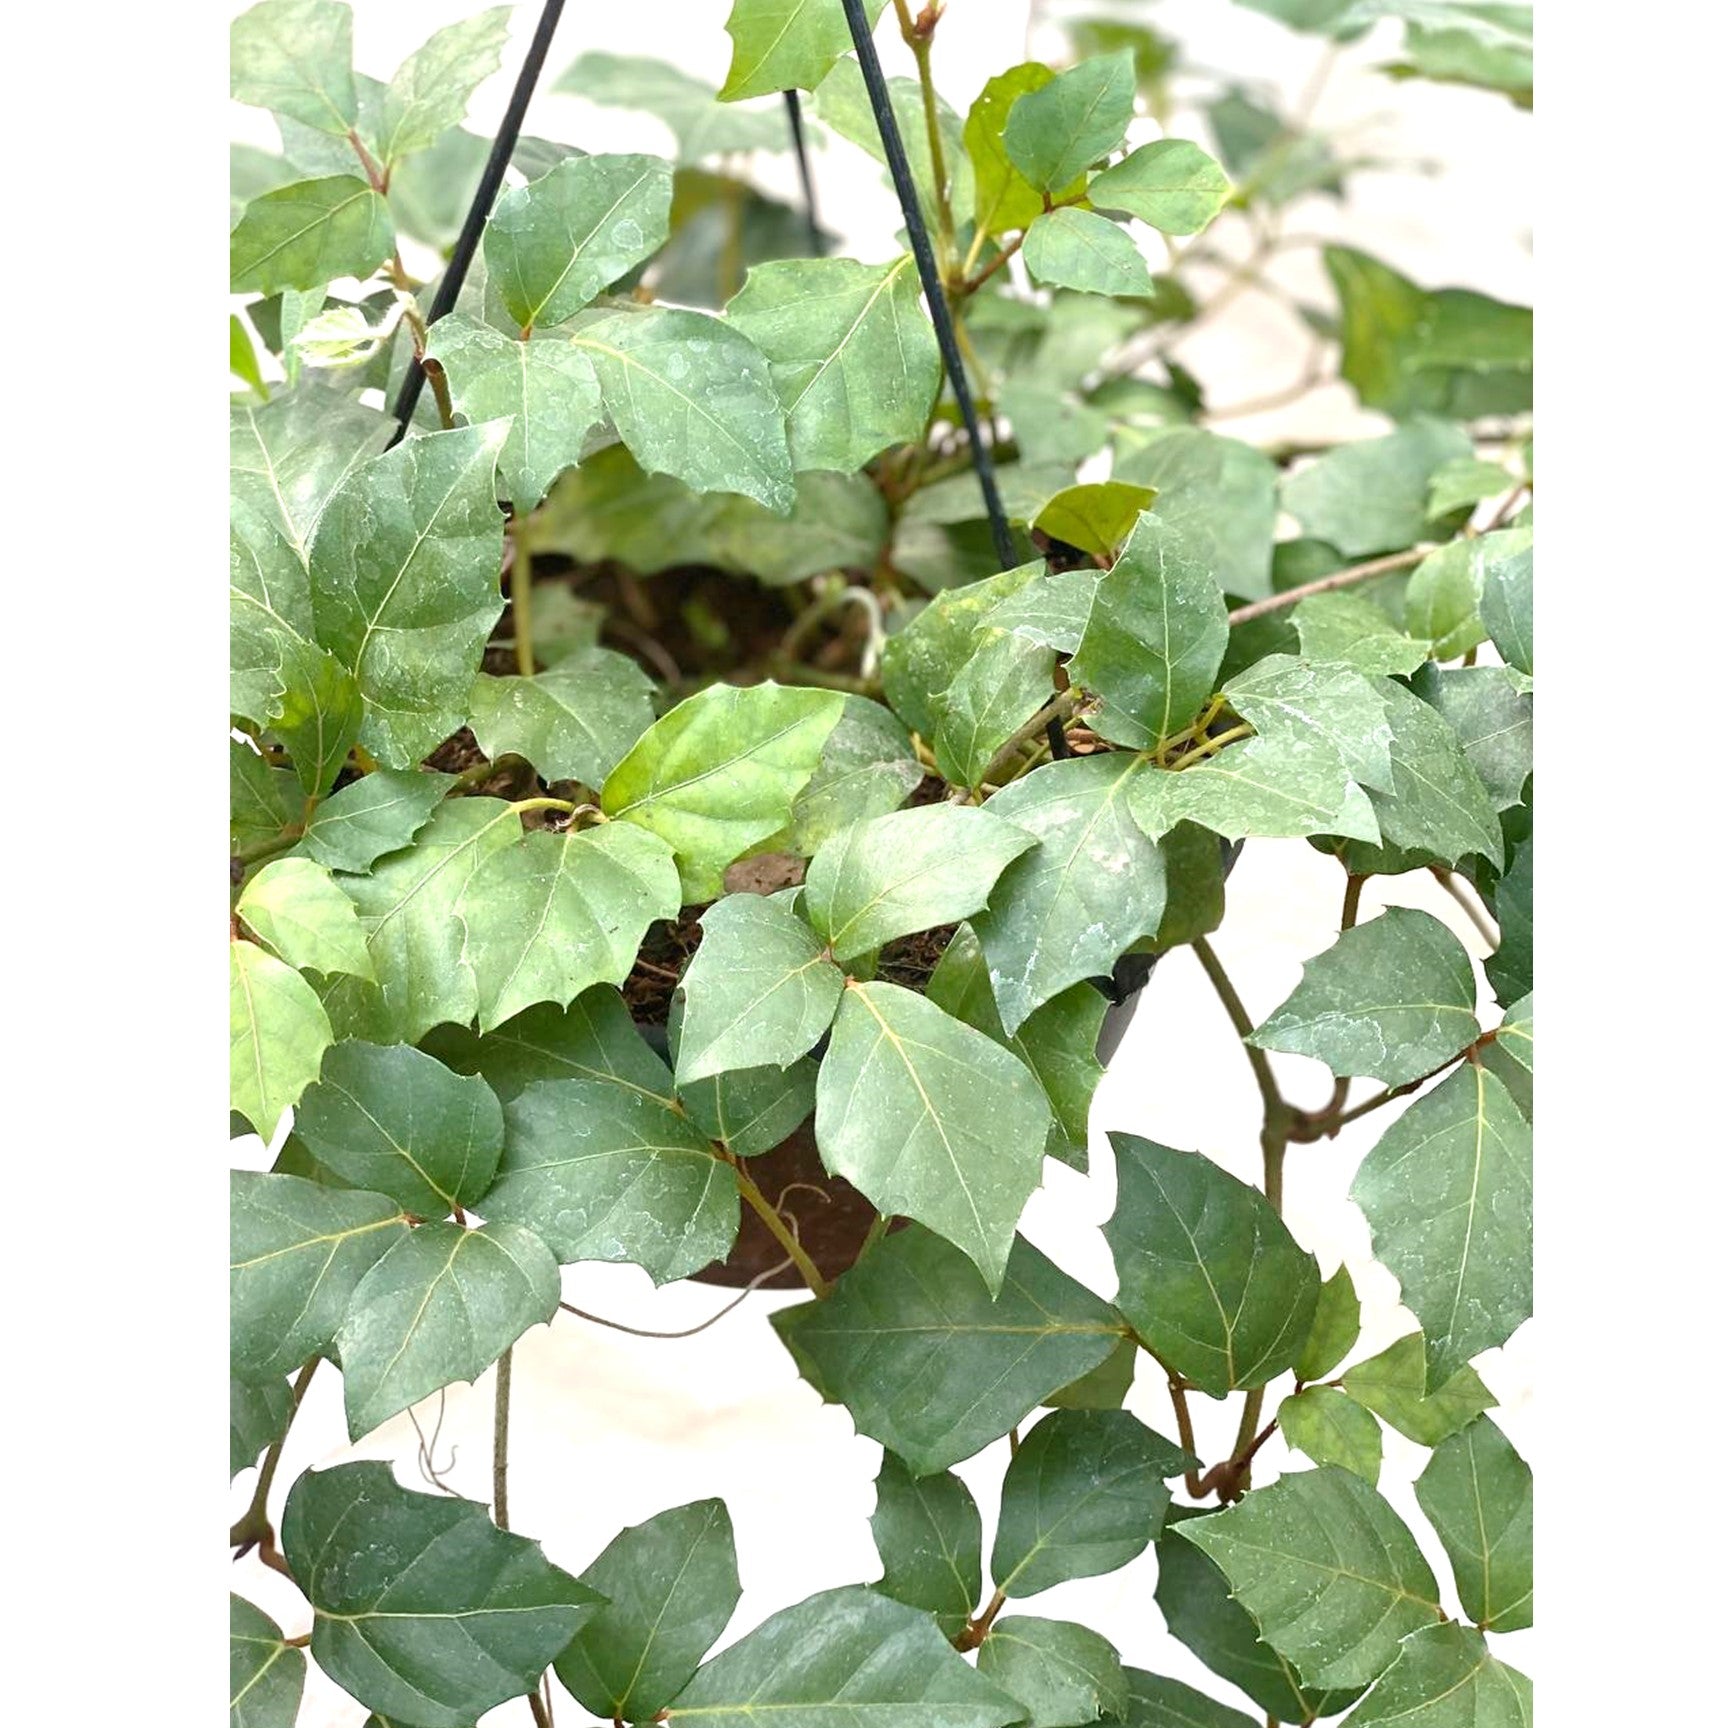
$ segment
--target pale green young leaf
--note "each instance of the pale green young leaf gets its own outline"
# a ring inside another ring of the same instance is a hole
[[[498,69],[508,36],[512,7],[497,6],[442,28],[403,61],[384,92],[376,133],[380,164],[387,170],[413,151],[427,148],[462,120],[474,90]]]
[[[1499,1077],[1527,1120],[1532,1119],[1533,1103],[1533,995],[1527,995],[1507,1007],[1494,1039],[1481,1053],[1483,1063]]]
[[[786,1068],[807,1052],[831,1023],[844,986],[844,977],[805,922],[789,910],[759,895],[733,894],[717,902],[702,916],[702,942],[685,971],[682,987],[684,1006],[679,1035],[677,1073],[680,1087],[729,1070],[770,1066]]]
[[[1129,1703],[1121,1719],[1127,1728],[1260,1728],[1249,1716],[1219,1703],[1184,1683],[1133,1668],[1124,1668],[1129,1690]]]
[[[1002,137],[1007,156],[1037,191],[1053,193],[1122,143],[1134,105],[1135,77],[1131,51],[1125,50],[1087,60],[1060,74],[1043,87],[1023,93],[1010,109]]]
[[[319,1667],[365,1706],[419,1728],[468,1728],[492,1706],[527,1693],[597,1605],[595,1593],[547,1561],[537,1543],[497,1528],[485,1506],[461,1498],[403,1490],[384,1462],[352,1462],[306,1473],[292,1486],[282,1520],[282,1550],[314,1613],[312,1653]]]
[[[1200,1154],[1177,1151],[1126,1133],[1109,1135],[1117,1157],[1117,1208],[1103,1228],[1121,1279],[1117,1303],[1137,1333],[1164,1362],[1213,1397],[1268,1383],[1293,1365],[1310,1331],[1321,1281],[1314,1261],[1296,1242],[1266,1197]]]
[[[1294,730],[1317,737],[1330,744],[1352,779],[1365,788],[1392,789],[1391,728],[1377,686],[1353,668],[1276,654],[1267,654],[1223,685],[1232,707],[1263,736]]]
[[[1402,1637],[1443,1620],[1437,1584],[1412,1536],[1389,1505],[1359,1477],[1334,1465],[1285,1476],[1222,1512],[1178,1524],[1176,1534],[1200,1546],[1226,1574],[1233,1594],[1257,1620],[1263,1639],[1293,1662],[1305,1686],[1344,1687],[1371,1682],[1393,1662]]]
[[[282,1115],[316,1077],[323,1054],[334,1038],[329,1019],[315,992],[300,974],[253,943],[236,939],[230,943],[230,1107],[246,1118],[265,1141],[272,1140]]]
[[[1454,733],[1498,812],[1504,812],[1521,803],[1533,765],[1533,703],[1518,674],[1506,666],[1439,667],[1431,664],[1420,668],[1410,687],[1437,711]]]
[[[1344,1390],[1407,1438],[1430,1448],[1457,1432],[1496,1402],[1473,1369],[1465,1366],[1436,1388],[1430,1388],[1425,1362],[1425,1343],[1421,1332],[1411,1332],[1372,1358],[1347,1369],[1343,1377]]]
[[[671,1102],[612,1079],[534,1081],[505,1102],[506,1142],[496,1181],[478,1206],[486,1217],[525,1223],[545,1240],[561,1265],[590,1260],[638,1263],[658,1284],[689,1275],[731,1251],[738,1225],[738,1191],[731,1172],[708,1140]]]
[[[318,1082],[304,1095],[296,1111],[295,1133],[320,1164],[354,1186],[388,1195],[406,1212],[435,1219],[476,1202],[491,1183],[503,1146],[503,1114],[496,1096],[481,1078],[456,1074],[429,1055],[409,1045],[379,1046],[348,1040],[327,1051]]]
[[[1007,417],[1023,462],[1031,464],[1078,464],[1106,450],[1115,422],[1111,414],[1072,389],[1039,380],[1036,376],[1012,376],[995,391],[994,404],[1000,417]],[[1123,538],[1139,512],[1152,502],[1149,495],[1129,515],[1123,529]]]
[[[1533,1691],[1529,1678],[1493,1657],[1480,1631],[1450,1622],[1418,1631],[1401,1642],[1396,1659],[1365,1701],[1347,1718],[1343,1728],[1477,1728],[1531,1728],[1534,1721]]]
[[[1138,147],[1117,164],[1095,177],[1088,186],[1088,198],[1096,209],[1123,211],[1168,235],[1184,236],[1199,233],[1217,214],[1231,194],[1230,180],[1216,161],[1196,145],[1181,139],[1163,139]]]
[[[351,173],[295,182],[263,194],[249,203],[230,235],[230,292],[272,294],[280,291],[318,288],[338,277],[366,278],[392,253],[395,231],[384,199],[363,180]]]
[[[708,1499],[673,1508],[619,1533],[579,1579],[606,1602],[556,1660],[558,1677],[584,1707],[599,1717],[646,1722],[680,1694],[731,1617],[741,1594],[731,1520],[721,1499]]]
[[[642,155],[595,155],[569,158],[529,184],[502,191],[486,225],[483,244],[489,291],[495,289],[505,309],[523,330],[563,323],[636,265],[653,254],[666,239],[672,190],[671,166],[661,158]]]
[[[1382,1456],[1382,1439],[1379,1424],[1370,1412],[1343,1393],[1327,1386],[1310,1386],[1279,1404],[1277,1422],[1289,1446],[1319,1465],[1337,1465],[1354,1473],[1372,1486],[1377,1484]]]
[[[825,1167],[849,1181],[884,1214],[911,1217],[954,1243],[976,1264],[992,1291],[999,1290],[1021,1212],[1039,1180],[1051,1115],[1040,1084],[1021,1062],[1001,1046],[911,991],[890,983],[850,985],[842,999],[818,1082],[815,1134]]]
[[[1312,1383],[1328,1377],[1355,1345],[1360,1334],[1361,1316],[1360,1303],[1347,1265],[1340,1264],[1338,1270],[1322,1284],[1309,1334],[1294,1365],[1295,1376],[1304,1383]]]
[[[747,689],[717,683],[680,703],[650,727],[606,778],[600,803],[607,816],[636,824],[668,841],[676,853],[686,904],[719,897],[725,867],[785,826],[795,799],[812,777],[844,705],[836,692],[784,687],[768,682]]]
[[[1153,293],[1153,284],[1144,258],[1125,229],[1099,214],[1074,208],[1061,208],[1038,215],[1027,229],[1021,255],[1033,280],[1043,286],[1124,297],[1147,297]]]
[[[1526,674],[1533,674],[1533,548],[1530,530],[1515,530],[1503,535],[1489,537],[1507,542],[1504,555],[1491,559],[1486,566],[1481,604],[1482,622],[1506,664]]]
[[[338,790],[318,806],[300,842],[299,850],[330,869],[356,873],[366,871],[380,856],[409,845],[453,784],[451,776],[416,770],[378,770]]]
[[[1498,1428],[1485,1414],[1439,1445],[1416,1483],[1417,1500],[1445,1546],[1465,1614],[1482,1629],[1508,1633],[1533,1624],[1533,1477],[1530,1468]]]
[[[883,704],[857,695],[847,694],[837,723],[824,745],[818,767],[794,803],[791,820],[782,842],[784,849],[806,857],[814,855],[822,844],[851,824],[896,810],[922,779],[924,770],[913,752],[908,731]]]
[[[371,980],[374,971],[354,904],[333,881],[327,869],[304,858],[281,858],[268,863],[248,881],[234,909],[243,922],[272,953],[293,967],[326,973],[348,972]]]
[[[844,258],[786,259],[756,265],[726,307],[726,318],[767,356],[775,389],[785,413],[793,468],[854,471],[886,448],[920,439],[941,381],[941,363],[934,332],[923,309],[911,254],[904,254],[885,265],[865,265]]]
[[[678,164],[687,165],[717,154],[748,150],[783,150],[789,147],[787,121],[781,105],[742,108],[718,101],[715,87],[657,58],[592,51],[584,54],[568,67],[552,88],[602,106],[648,112],[660,119],[676,136]]]
[[[1421,417],[1384,436],[1342,443],[1284,481],[1282,502],[1308,535],[1330,544],[1349,559],[1406,548],[1421,538],[1429,521],[1427,498],[1431,476],[1446,463],[1473,453],[1469,439],[1457,426]]]
[[[1344,663],[1365,674],[1407,674],[1417,670],[1430,655],[1431,645],[1400,632],[1383,610],[1359,595],[1346,592],[1313,595],[1297,604],[1292,615],[1304,656],[1312,661]]]
[[[509,426],[496,422],[411,439],[348,473],[320,515],[310,554],[312,604],[318,642],[353,670],[367,705],[359,740],[387,767],[410,769],[466,719],[467,698],[489,632],[503,609],[499,584],[504,524],[496,502],[494,469]]]
[[[1429,1385],[1440,1386],[1481,1351],[1503,1344],[1532,1311],[1532,1133],[1503,1084],[1480,1066],[1466,1065],[1412,1105],[1386,1132],[1358,1169],[1350,1194],[1369,1220],[1376,1258],[1399,1279],[1402,1299],[1423,1327]]]
[[[724,28],[734,44],[727,78],[719,93],[721,101],[732,101],[794,89],[813,91],[853,45],[844,12],[836,0],[734,0]],[[864,13],[873,28],[886,0],[865,0]]]
[[[1411,908],[1393,907],[1343,933],[1331,948],[1305,963],[1300,985],[1253,1033],[1248,1041],[1262,1048],[1309,1056],[1326,1063],[1336,1076],[1372,1077],[1394,1087],[1431,1073],[1473,1041],[1481,1031],[1475,1015],[1476,978],[1468,953],[1455,935],[1433,915]]]
[[[279,1625],[245,1599],[231,1593],[229,1637],[229,1728],[294,1728],[305,1682],[306,1658],[303,1650],[289,1646]]]
[[[1014,1240],[999,1294],[994,1296],[966,1255],[931,1232],[911,1225],[888,1236],[836,1282],[829,1299],[778,1310],[772,1321],[806,1376],[826,1400],[843,1403],[860,1432],[881,1442],[920,1477],[968,1458],[1021,1421],[1047,1397],[1105,1361],[1123,1336],[1123,1322],[1108,1305],[1063,1273],[1022,1238]]]
[[[356,1287],[335,1340],[341,1366],[349,1437],[356,1440],[421,1399],[454,1382],[472,1382],[532,1325],[550,1320],[560,1301],[557,1265],[545,1244],[532,1231],[496,1219],[475,1230],[436,1221],[422,1224],[386,1251]]]
[[[979,1651],[978,1669],[1022,1705],[1027,1728],[1072,1728],[1104,1718],[1119,1719],[1128,1707],[1128,1682],[1116,1649],[1100,1634],[1075,1623],[1028,1616],[1010,1616],[996,1620]]]
[[[939,700],[939,720],[931,743],[939,774],[952,785],[974,787],[982,783],[998,752],[1052,695],[1055,655],[1050,648],[1016,632],[1005,631],[991,624],[975,632],[971,654]]]
[[[1431,519],[1444,517],[1488,498],[1500,496],[1511,491],[1517,484],[1515,476],[1499,464],[1474,457],[1467,457],[1448,462],[1435,471],[1430,480],[1427,508]]]
[[[1027,227],[1044,208],[1040,190],[1029,182],[1009,157],[1002,137],[1007,116],[1020,96],[1048,85],[1056,74],[1040,62],[1026,62],[991,78],[970,107],[963,131],[965,150],[974,170],[976,190],[976,221],[979,231],[992,236]],[[1074,186],[1060,188],[1057,195],[1066,198],[1079,188]]]
[[[355,126],[359,112],[352,70],[352,8],[332,0],[263,0],[230,22],[230,86],[233,99],[283,115],[341,139]]]
[[[1141,514],[1151,506],[1156,495],[1152,488],[1115,480],[1072,486],[1057,494],[1038,514],[1033,524],[1048,536],[1094,555],[1111,556],[1126,542]],[[1088,581],[1087,611],[1097,583]]]
[[[258,356],[245,326],[237,314],[231,314],[229,325],[230,347],[230,373],[251,387],[260,400],[268,400],[269,391],[259,367]]]
[[[284,1433],[293,1407],[291,1388],[285,1378],[271,1378],[259,1384],[251,1384],[231,1374],[229,1401],[230,1478],[258,1463],[261,1452]]]
[[[481,748],[494,759],[511,752],[531,761],[547,781],[573,779],[593,788],[599,786],[632,745],[653,723],[652,682],[632,659],[606,648],[580,647],[534,678],[482,674],[471,690],[469,724]]]
[[[948,1471],[935,1471],[916,1478],[893,1452],[885,1449],[876,1481],[876,1504],[870,1527],[884,1572],[875,1588],[898,1601],[933,1614],[943,1635],[951,1639],[959,1634],[978,1605],[982,1587],[982,1524],[977,1506],[965,1483]]]

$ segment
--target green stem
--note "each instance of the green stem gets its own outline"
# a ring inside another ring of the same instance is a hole
[[[266,1451],[252,1499],[245,1513],[231,1528],[229,1542],[231,1547],[245,1548],[270,1542],[273,1532],[267,1516],[267,1501],[290,1429],[312,1378],[322,1359],[315,1357],[303,1366],[291,1389],[290,1409],[282,1432]]]
[[[553,797],[532,797],[512,803],[510,807],[513,812],[519,814],[542,810],[555,810],[570,814],[575,814],[579,806],[572,801]]]
[[[231,857],[245,866],[270,858],[288,850],[299,841],[303,833],[302,824],[294,823],[285,828],[276,835],[264,840],[257,841],[232,851]]]
[[[509,1416],[513,1347],[506,1349],[497,1360],[495,1387],[492,1476],[494,1520],[500,1530],[509,1530],[508,1495],[508,1460]]]
[[[726,1152],[722,1154],[733,1167],[740,1194],[756,1213],[796,1267],[813,1294],[819,1298],[826,1298],[832,1288],[812,1261],[782,1217],[736,1158]]]
[[[1191,946],[1241,1040],[1261,1095],[1268,1125],[1285,1118],[1289,1108],[1280,1094],[1268,1060],[1264,1052],[1245,1041],[1253,1031],[1253,1022],[1206,937],[1196,937]]]
[[[532,557],[527,537],[512,523],[513,556],[511,574],[511,604],[515,654],[518,672],[524,678],[534,677],[536,669],[534,650],[532,604]]]
[[[940,128],[940,112],[931,67],[931,35],[936,17],[927,10],[930,26],[922,31],[912,16],[907,0],[893,0],[902,36],[912,53],[917,67],[932,169],[938,250],[944,278],[948,275],[955,254],[955,239],[948,180]]]

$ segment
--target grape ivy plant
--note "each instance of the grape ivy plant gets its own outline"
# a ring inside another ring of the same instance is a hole
[[[351,9],[337,0],[263,0],[232,24],[232,95],[275,116],[281,149],[235,148],[231,229],[231,1038],[233,1133],[262,1136],[274,1164],[232,1172],[231,1474],[253,1481],[230,1541],[293,1579],[305,1606],[287,1625],[232,1599],[232,1723],[292,1724],[311,1659],[383,1728],[464,1728],[511,1699],[536,1721],[887,1728],[1296,1723],[1526,1724],[1531,1690],[1495,1638],[1531,1623],[1531,1472],[1495,1423],[1474,1364],[1531,1314],[1532,457],[1530,312],[1328,244],[1325,303],[1298,305],[1317,381],[1343,380],[1381,429],[1341,444],[1263,448],[1239,439],[1171,347],[1228,296],[1262,287],[1292,210],[1341,192],[1361,158],[1254,88],[1214,77],[1188,137],[1164,132],[1182,56],[1135,8],[1073,21],[1062,63],[1007,64],[960,108],[938,94],[942,7],[854,0],[733,0],[721,88],[652,59],[585,52],[549,83],[665,122],[672,156],[579,149],[524,129],[519,101],[499,140],[464,128],[470,95],[527,41],[506,6],[438,31],[384,82],[354,70]],[[629,1261],[663,1283],[734,1266],[747,1230],[809,1295],[772,1319],[800,1375],[883,1448],[872,1527],[882,1566],[723,1639],[741,1593],[726,1505],[703,1499],[622,1531],[578,1577],[508,1525],[511,1346],[561,1313],[561,1266]],[[1087,1289],[1016,1233],[1049,1156],[1083,1171],[1100,1052],[1164,952],[1188,945],[1227,1008],[1264,1107],[1260,1184],[1112,1122],[1114,1295]],[[1456,102],[1531,101],[1529,6],[1423,0],[1242,0],[1394,77],[1461,85]],[[314,1374],[338,1374],[352,1440],[491,1368],[498,1402],[492,1505],[406,1485],[382,1462],[345,1462],[278,1481],[285,1436]],[[1241,845],[1299,838],[1337,862],[1338,937],[1257,1023],[1209,944]],[[1323,1272],[1281,1215],[1285,1157],[1396,1101],[1350,1189],[1416,1329],[1364,1359],[1351,1277]],[[1132,1666],[1095,1630],[1022,1609],[1051,1586],[1120,1568],[1155,1544],[1164,1623],[1218,1679],[1219,1698]],[[822,159],[861,148],[891,170],[907,227],[857,260],[821,226]],[[1410,908],[1357,917],[1366,880],[1431,871],[1497,939],[1484,974],[1446,924]],[[819,1248],[775,1164],[798,1139],[862,1227]],[[1415,1489],[1449,1578],[1378,1489],[1384,1426],[1433,1451]],[[951,1467],[1010,1437],[987,1562],[979,1507]],[[1314,1057],[1337,1078],[1325,1100],[1287,1099],[1266,1053]],[[1240,1411],[1227,1456],[1196,1455],[1195,1400]],[[749,164],[798,148],[805,198],[754,185]],[[1168,1437],[1123,1407],[1135,1379],[1169,1397]],[[1255,1455],[1278,1432],[1304,1465],[1256,1484]],[[524,101],[551,41],[552,5],[526,51]]]

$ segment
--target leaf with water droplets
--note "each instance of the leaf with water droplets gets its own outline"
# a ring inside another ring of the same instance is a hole
[[[1023,1706],[1027,1728],[1071,1728],[1103,1718],[1119,1719],[1128,1707],[1128,1683],[1115,1648],[1103,1636],[1079,1624],[1029,1616],[1011,1616],[996,1620],[979,1651],[978,1671],[991,1678]]]
[[[268,109],[340,139],[356,124],[359,109],[352,70],[352,8],[331,0],[262,0],[230,22],[230,92],[236,100]]]
[[[945,1637],[957,1637],[977,1605],[982,1585],[982,1527],[977,1505],[965,1484],[949,1471],[936,1471],[916,1478],[893,1452],[885,1449],[876,1481],[876,1504],[870,1525],[884,1573],[875,1588],[896,1600],[932,1613]]]
[[[1062,207],[1036,216],[1026,232],[1022,254],[1031,278],[1042,286],[1124,297],[1147,297],[1153,293],[1153,283],[1143,255],[1123,227],[1094,212]]]
[[[498,69],[508,35],[512,7],[499,5],[440,29],[401,63],[384,92],[376,131],[380,162],[386,170],[410,153],[428,147],[462,120],[474,90]]]
[[[1343,1728],[1369,1728],[1396,1724],[1398,1728],[1531,1728],[1533,1721],[1533,1690],[1527,1677],[1493,1657],[1480,1631],[1450,1623],[1417,1631],[1401,1643],[1396,1660],[1366,1700],[1348,1718]]]
[[[229,1662],[230,1728],[294,1728],[305,1682],[306,1660],[303,1650],[288,1645],[278,1624],[242,1597],[230,1594]]]
[[[319,288],[337,277],[367,278],[391,254],[395,235],[388,208],[381,195],[356,175],[345,174],[295,182],[265,193],[249,202],[230,236],[230,292],[254,291],[267,295],[281,291]]]
[[[1126,50],[1081,61],[1042,87],[1022,94],[1009,112],[1002,139],[1009,158],[1037,191],[1052,193],[1121,144],[1134,108],[1135,78],[1132,53]]]
[[[1498,1427],[1485,1414],[1439,1445],[1416,1483],[1417,1500],[1445,1546],[1466,1615],[1482,1629],[1510,1632],[1533,1624],[1533,1477],[1530,1468]]]

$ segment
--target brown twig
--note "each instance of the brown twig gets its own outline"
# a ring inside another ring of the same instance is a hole
[[[1278,611],[1315,595],[1329,592],[1380,576],[1411,568],[1423,561],[1435,549],[1428,545],[1374,559],[1236,608],[1229,613],[1229,623],[1235,625]]]

